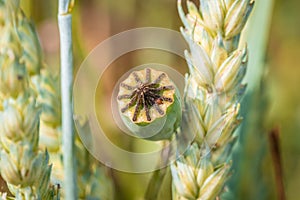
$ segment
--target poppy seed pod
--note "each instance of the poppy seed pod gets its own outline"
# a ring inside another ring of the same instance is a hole
[[[170,139],[173,134],[179,126],[181,121],[181,112],[180,94],[174,83],[170,80],[166,73],[147,68],[142,70],[132,72],[120,85],[117,99],[118,99],[119,112],[124,123],[135,136],[149,140],[155,141],[167,139]]]

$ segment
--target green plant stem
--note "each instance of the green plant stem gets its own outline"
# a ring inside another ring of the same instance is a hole
[[[164,178],[166,174],[169,169],[168,166],[167,168],[156,170],[153,174],[149,183],[145,196],[145,200],[157,200],[159,195],[159,192],[163,183]]]
[[[145,194],[145,200],[155,200],[159,199],[160,192],[163,190],[167,190],[164,186],[164,182],[166,182],[166,180],[165,180],[168,173],[170,173],[170,170],[169,165],[168,167],[154,171],[151,178],[147,188],[147,190]],[[164,165],[167,165],[167,161],[168,163],[169,161],[168,157],[170,156],[172,149],[167,148],[167,151],[163,151],[161,154],[161,161],[159,162],[164,162]],[[169,143],[170,141],[166,142],[164,142],[163,146],[166,147]],[[171,187],[171,183],[170,185],[166,184],[169,186]],[[168,191],[164,191],[167,193],[168,193]]]
[[[77,184],[75,163],[74,138],[73,110],[72,103],[72,95],[73,73],[73,66],[72,43],[72,16],[70,12],[73,2],[69,0],[59,0],[58,22],[60,35],[60,45],[61,67],[61,86],[62,108],[62,150],[63,154],[64,174],[64,191],[66,200],[73,200],[77,199]]]

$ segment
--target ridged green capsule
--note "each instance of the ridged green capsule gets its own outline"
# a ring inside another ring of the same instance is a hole
[[[179,92],[175,85],[169,78],[166,73],[148,68],[142,70],[133,72],[120,84],[118,96],[118,104],[121,117],[123,121],[133,134],[144,139],[155,141],[167,139],[169,140],[180,124],[181,120],[181,105]]]

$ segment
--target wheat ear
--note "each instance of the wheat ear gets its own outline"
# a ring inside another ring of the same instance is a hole
[[[182,116],[190,120],[190,130],[180,130],[187,134],[195,134],[196,137],[189,150],[178,160],[171,166],[171,170],[173,179],[173,199],[214,199],[220,195],[230,174],[231,156],[232,148],[238,136],[233,133],[242,120],[239,115],[240,101],[246,87],[242,82],[246,72],[248,57],[247,47],[245,45],[239,49],[239,38],[254,4],[254,1],[248,0],[200,0],[200,5],[198,8],[193,2],[187,1],[188,14],[185,14],[182,7],[181,0],[178,0],[178,6],[179,14],[184,25],[181,31],[189,46],[190,52],[186,51],[185,54],[190,73],[186,76],[185,107],[190,111]]]
[[[38,41],[36,37],[35,31],[31,24],[24,15],[19,7],[19,1],[13,0],[11,1],[1,1],[0,8],[1,15],[0,19],[1,23],[0,56],[0,92],[1,100],[0,123],[0,145],[1,153],[0,157],[1,175],[8,185],[10,191],[15,197],[7,197],[7,195],[1,195],[1,199],[45,199],[47,200],[59,198],[56,187],[50,185],[50,178],[52,167],[49,163],[48,151],[43,152],[39,150],[38,146],[39,140],[39,132],[40,108],[36,102],[36,96],[31,86],[31,76],[39,73],[41,56]]]

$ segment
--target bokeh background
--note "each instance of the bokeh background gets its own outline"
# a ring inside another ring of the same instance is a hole
[[[283,178],[287,199],[295,200],[299,199],[300,193],[299,187],[300,183],[300,62],[300,16],[299,12],[300,0],[274,0],[268,9],[272,11],[271,18],[264,27],[268,32],[263,44],[267,49],[261,48],[263,61],[261,67],[262,81],[258,83],[259,87],[254,93],[248,94],[255,96],[255,103],[251,99],[253,108],[246,110],[244,114],[251,114],[252,121],[242,127],[243,134],[232,158],[236,161],[234,167],[235,174],[229,182],[229,189],[233,191],[233,196],[227,199],[277,199],[277,190],[275,180],[274,163],[271,156],[268,132],[274,126],[279,127],[280,133],[280,144],[283,167]],[[78,0],[75,5],[73,16],[75,67],[75,73],[83,60],[97,44],[115,34],[134,28],[147,26],[169,28],[177,31],[181,25],[177,12],[176,0],[94,0],[82,1]],[[99,85],[96,97],[99,103],[96,108],[100,110],[110,105],[110,96],[115,83],[129,69],[143,63],[157,62],[171,66],[183,74],[188,71],[184,60],[168,53],[154,50],[143,50],[129,53],[116,60],[105,73],[103,79]],[[57,1],[22,0],[22,6],[27,16],[33,20],[37,28],[44,53],[45,61],[54,73],[59,73],[59,40],[57,24]],[[111,170],[111,176],[115,183],[117,199],[142,199],[144,193],[151,174],[132,174]],[[134,151],[138,149],[142,151],[141,144],[122,136],[111,118],[99,114],[99,120],[105,120],[106,129],[109,130],[109,138],[115,143],[125,149]],[[258,35],[266,31],[252,25],[248,37]],[[265,18],[268,13],[261,10],[257,17]],[[257,0],[256,7],[261,2],[267,0]],[[249,76],[256,76],[254,73]]]

